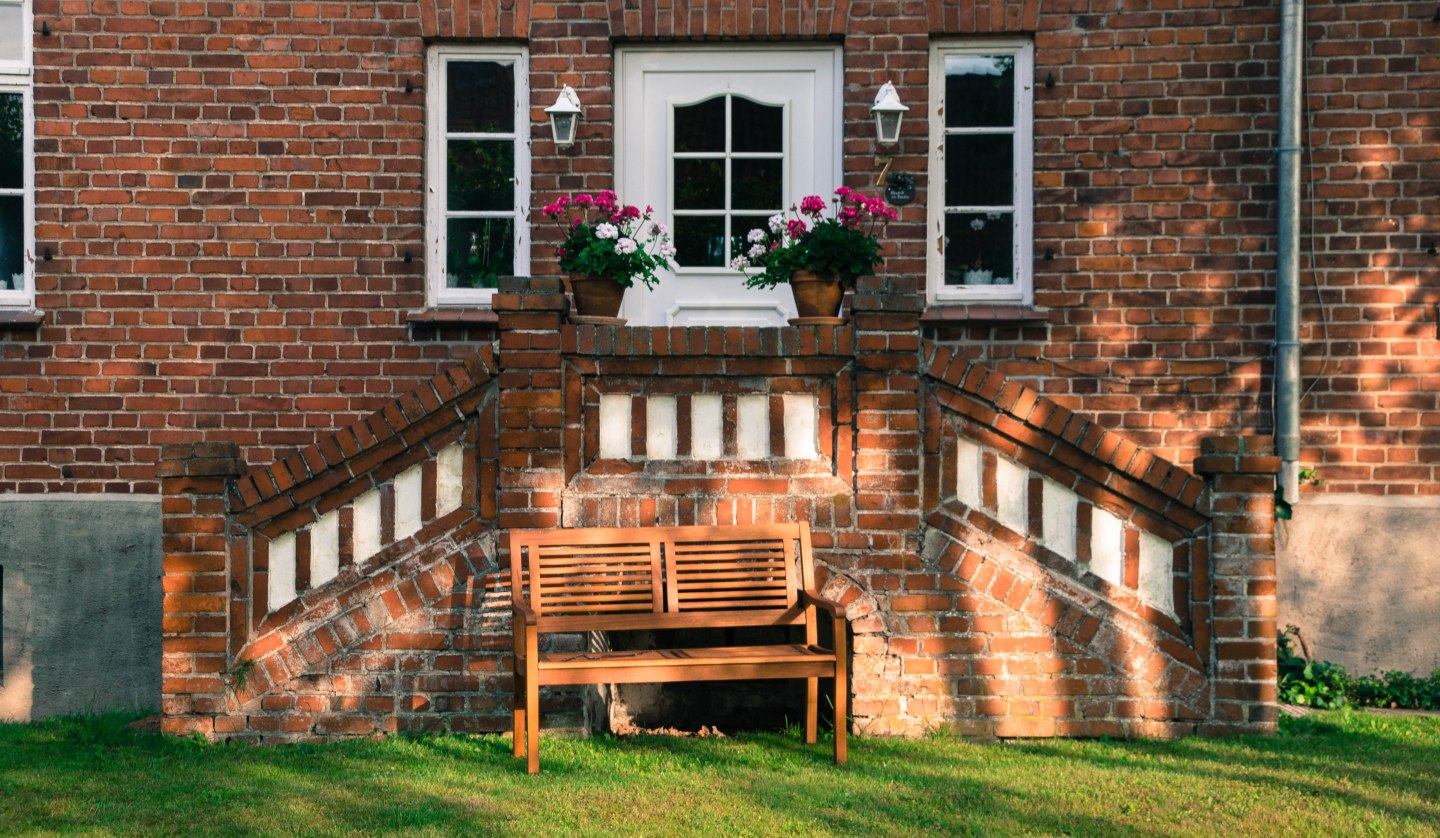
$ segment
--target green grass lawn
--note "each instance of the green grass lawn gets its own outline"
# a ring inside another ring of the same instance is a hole
[[[805,748],[792,736],[756,734],[717,740],[645,738],[544,741],[542,775],[532,778],[510,757],[508,737],[404,738],[323,746],[252,747],[215,745],[129,732],[122,717],[67,719],[27,725],[0,725],[0,834],[511,834],[798,835],[827,834],[1067,834],[1434,835],[1440,832],[1440,720],[1339,712],[1284,722],[1280,737],[1131,742],[1049,740],[1007,744],[936,738],[912,741],[856,737],[845,769],[830,765],[826,744]]]

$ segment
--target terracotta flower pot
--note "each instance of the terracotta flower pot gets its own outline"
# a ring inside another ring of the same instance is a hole
[[[626,288],[609,278],[578,274],[570,274],[569,281],[578,315],[589,317],[614,317],[618,316]]]
[[[819,273],[811,271],[794,271],[789,279],[799,318],[814,318],[819,317],[832,318],[838,315],[844,294],[844,287],[835,273]]]

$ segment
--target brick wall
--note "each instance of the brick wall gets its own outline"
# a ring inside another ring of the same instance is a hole
[[[773,4],[695,1],[662,13],[615,3],[392,3],[268,9],[239,3],[220,14],[202,4],[93,5],[80,11],[37,0],[35,45],[38,327],[0,325],[0,490],[154,492],[160,446],[171,442],[236,441],[247,461],[266,462],[358,417],[474,349],[469,343],[408,340],[405,313],[423,307],[423,39],[530,39],[535,201],[612,183],[612,41],[844,38],[846,183],[861,188],[874,178],[868,90],[891,78],[912,108],[895,166],[919,175],[922,198],[889,227],[885,273],[863,284],[858,310],[910,311],[920,306],[926,149],[923,121],[929,36],[1036,31],[1036,304],[1051,309],[1048,324],[952,324],[931,333],[1184,463],[1207,433],[1268,430],[1277,13],[1271,5],[1217,3],[1203,8],[1134,10],[1106,0],[1076,4],[1004,3],[985,9],[944,2]],[[1305,460],[1328,475],[1326,489],[1398,494],[1435,493],[1435,314],[1436,129],[1420,116],[1434,109],[1433,63],[1440,26],[1424,3],[1308,3],[1310,153],[1306,157]],[[549,144],[542,111],[564,82],[582,89],[587,113],[576,145],[559,153]],[[535,246],[536,273],[553,271],[543,229]]]
[[[853,724],[859,732],[913,735],[938,729],[1004,737],[1180,734],[1273,729],[1275,604],[1272,487],[1277,464],[1269,440],[1212,439],[1199,463],[1211,484],[983,365],[929,344],[923,370],[903,378],[858,372],[880,362],[858,347],[850,327],[744,330],[575,326],[566,323],[558,281],[507,280],[496,300],[501,344],[512,348],[495,364],[486,352],[287,460],[236,477],[235,446],[181,446],[167,452],[166,730],[277,740],[373,735],[405,730],[503,730],[509,689],[507,589],[493,527],[740,523],[805,519],[813,525],[818,579],[825,594],[845,604],[854,630]],[[682,420],[664,457],[654,455],[646,422],[649,400],[715,399],[719,443],[704,457]],[[460,505],[448,514],[423,482],[414,530],[401,533],[403,475],[419,466],[420,481],[431,481],[443,466],[430,464],[457,441],[465,451]],[[808,400],[814,417],[795,422],[784,408],[769,457],[742,457],[739,440],[775,398],[813,390],[830,381],[832,395]],[[338,574],[310,585],[322,516],[339,510]],[[294,601],[266,600],[281,540],[296,536]],[[607,421],[629,431],[629,449],[604,450]],[[373,556],[359,547],[364,515],[379,518]],[[547,693],[550,710],[576,707],[573,690]],[[591,390],[623,394],[620,409],[596,407]],[[738,408],[738,399],[758,396],[759,415]],[[366,512],[360,499],[371,489],[380,499]]]

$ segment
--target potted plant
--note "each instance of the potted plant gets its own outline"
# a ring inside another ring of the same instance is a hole
[[[569,283],[580,316],[614,317],[618,314],[625,290],[638,281],[650,289],[658,281],[656,271],[673,268],[674,247],[666,226],[652,220],[653,209],[620,204],[615,193],[607,190],[593,195],[587,193],[560,197],[557,201],[542,208],[542,215],[566,226],[566,238],[556,249],[561,268],[570,274]]]
[[[792,207],[788,219],[781,213],[771,218],[766,229],[753,229],[746,235],[747,250],[733,260],[731,267],[746,272],[758,267],[761,271],[748,274],[747,287],[772,287],[781,283],[790,283],[800,318],[835,318],[846,290],[853,289],[857,277],[867,275],[880,260],[879,243],[874,232],[877,225],[898,215],[881,198],[870,198],[843,186],[835,191],[833,216],[826,216],[826,200],[816,195],[804,197],[798,208]]]

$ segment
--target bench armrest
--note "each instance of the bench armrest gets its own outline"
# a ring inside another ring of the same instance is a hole
[[[517,601],[512,601],[512,611],[516,624],[523,622],[527,626],[535,626],[538,622],[538,617],[534,610],[524,603]]]
[[[825,611],[834,619],[846,619],[844,607],[837,602],[820,597],[816,592],[800,588],[798,592],[801,603],[808,606],[814,606]]]

